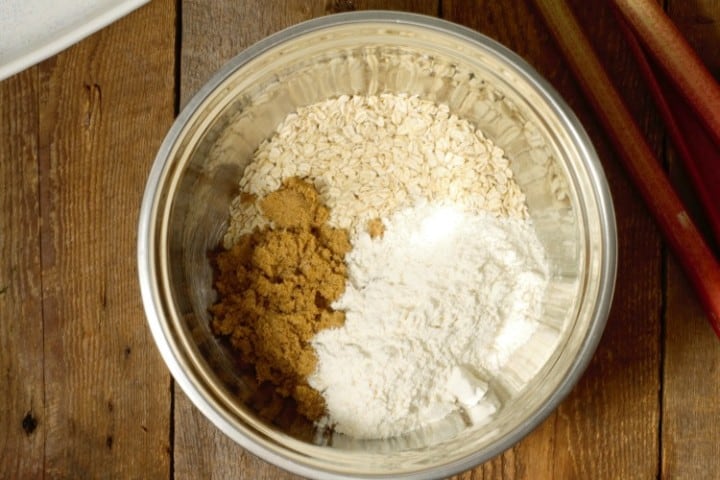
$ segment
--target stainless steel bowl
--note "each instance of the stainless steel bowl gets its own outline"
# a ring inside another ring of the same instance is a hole
[[[271,463],[305,476],[320,478],[427,478],[444,477],[475,466],[510,447],[537,426],[558,404],[577,381],[592,356],[603,329],[612,299],[616,266],[616,238],[614,210],[598,158],[580,123],[560,97],[531,67],[511,51],[479,33],[439,19],[395,12],[354,12],[307,21],[265,39],[234,58],[190,101],[170,130],[158,154],[147,184],[139,221],[138,264],[143,301],[154,339],[175,380],[201,412],[237,443]],[[544,304],[543,326],[490,385],[503,406],[487,425],[472,426],[452,417],[419,434],[379,441],[359,441],[339,435],[314,441],[310,427],[294,428],[264,422],[247,403],[255,393],[235,367],[230,354],[211,334],[207,309],[215,298],[207,252],[217,246],[226,227],[230,200],[237,192],[237,181],[259,143],[270,135],[281,120],[298,107],[343,94],[370,94],[384,92],[407,93],[448,104],[452,112],[473,122],[508,154],[518,183],[526,194],[531,217],[547,250],[553,273]]]

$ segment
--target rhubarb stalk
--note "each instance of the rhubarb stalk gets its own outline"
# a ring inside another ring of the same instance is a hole
[[[536,5],[546,22],[616,149],[624,165],[697,293],[715,333],[720,337],[720,266],[689,216],[648,144],[601,64],[588,39],[582,32],[570,9],[564,1],[548,0],[536,0]]]
[[[644,46],[651,52],[659,67],[664,71],[679,93],[688,100],[689,104],[697,114],[699,119],[705,126],[718,148],[720,148],[720,87],[691,46],[655,0],[613,0],[614,5]]]
[[[720,149],[713,143],[687,103],[670,86],[664,74],[651,64],[638,40],[623,19],[619,17],[619,22],[657,106],[674,145],[689,175],[709,222],[717,245],[720,249]]]

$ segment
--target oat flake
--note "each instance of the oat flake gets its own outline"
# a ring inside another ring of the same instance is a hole
[[[323,201],[331,210],[330,225],[356,231],[373,218],[384,218],[398,209],[410,206],[421,200],[453,202],[472,212],[484,211],[499,216],[527,218],[525,197],[513,179],[513,173],[503,152],[470,123],[450,113],[448,107],[407,95],[383,94],[376,96],[344,96],[300,108],[281,123],[272,137],[260,145],[253,160],[246,168],[240,182],[240,192],[261,197],[278,189],[284,180],[294,176],[306,178],[313,182]],[[232,202],[230,226],[223,240],[228,249],[244,234],[267,224],[254,202],[243,202],[239,196]]]

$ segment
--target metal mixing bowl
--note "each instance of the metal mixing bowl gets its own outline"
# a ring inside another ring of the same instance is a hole
[[[472,467],[506,450],[537,426],[572,388],[590,360],[602,332],[611,302],[616,268],[616,237],[614,213],[606,181],[595,152],[582,126],[560,97],[531,67],[511,51],[477,32],[434,18],[394,12],[356,12],[330,16],[302,23],[265,39],[238,55],[206,84],[180,114],[163,143],[149,177],[140,214],[138,244],[139,277],[145,309],[154,339],[175,380],[201,412],[236,442],[271,463],[305,476],[320,478],[429,478],[444,477]],[[237,193],[237,181],[258,145],[295,108],[343,94],[371,94],[383,92],[406,93],[449,105],[451,112],[471,121],[506,152],[519,185],[526,194],[531,218],[547,251],[553,275],[545,297],[543,325],[491,383],[491,390],[502,406],[486,425],[473,425],[452,416],[423,431],[387,440],[361,441],[339,435],[314,438],[311,426],[295,420],[271,423],[260,419],[252,405],[259,401],[251,383],[236,368],[232,353],[210,333],[208,307],[215,299],[208,253],[218,245],[227,226],[229,202]]]

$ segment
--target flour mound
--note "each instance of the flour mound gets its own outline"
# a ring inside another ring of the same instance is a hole
[[[488,382],[536,330],[542,311],[542,298],[550,275],[543,249],[530,223],[524,219],[498,217],[484,213],[469,213],[456,205],[424,202],[396,213],[384,221],[383,237],[372,238],[367,232],[357,232],[352,239],[353,250],[347,254],[348,280],[345,292],[331,307],[345,311],[346,321],[342,327],[319,331],[311,342],[318,356],[317,368],[307,381],[322,394],[327,404],[327,421],[338,432],[358,438],[385,438],[413,431],[461,409],[475,423],[480,423],[495,411],[496,405],[488,394]]]

